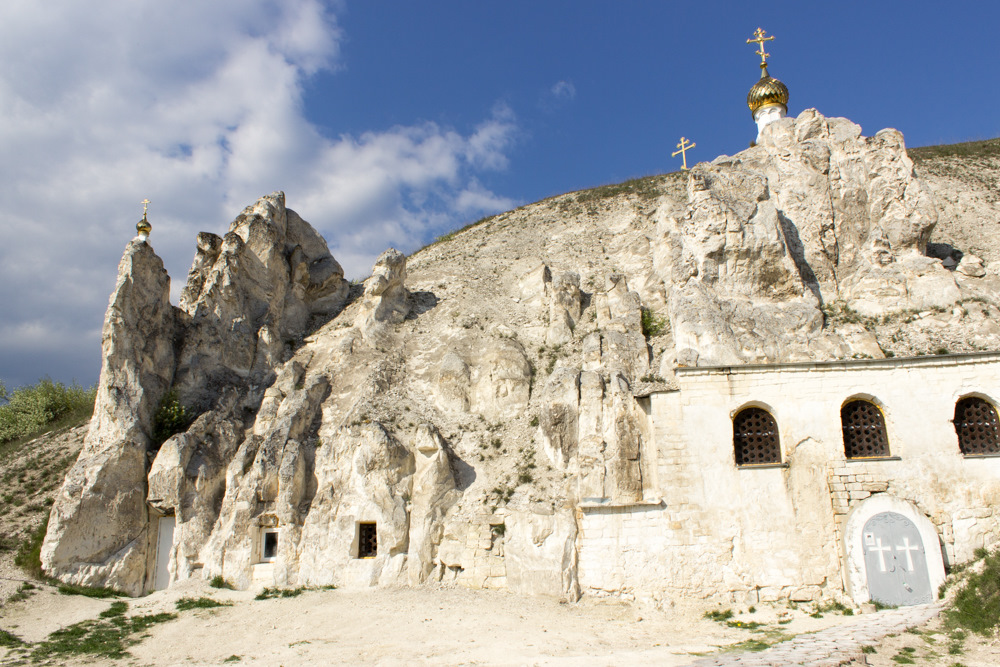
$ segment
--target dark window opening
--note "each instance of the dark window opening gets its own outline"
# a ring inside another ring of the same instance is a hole
[[[275,531],[266,531],[263,536],[262,555],[262,560],[268,561],[273,559],[277,556],[278,544],[278,533]]]
[[[781,462],[781,454],[777,426],[775,420],[767,411],[760,408],[747,408],[738,413],[733,421],[733,436],[735,461],[738,466],[768,464],[776,464]]]
[[[1000,426],[995,408],[988,402],[980,398],[970,397],[958,401],[955,410],[954,423],[961,452],[965,455],[983,455],[1000,453]]]
[[[884,418],[880,409],[873,403],[863,400],[855,400],[844,405],[841,410],[845,457],[850,458],[869,458],[886,457],[890,456]]]
[[[374,558],[377,554],[377,532],[375,523],[361,523],[359,526],[359,543],[358,558]]]

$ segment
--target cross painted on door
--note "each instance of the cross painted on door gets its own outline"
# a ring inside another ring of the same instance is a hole
[[[887,545],[883,545],[881,537],[876,539],[877,546],[874,546],[870,549],[874,552],[877,552],[879,561],[880,572],[884,573],[887,572],[885,557],[885,552],[892,552],[892,547]]]
[[[908,536],[904,536],[902,545],[896,547],[896,551],[903,551],[905,554],[907,562],[907,568],[910,572],[914,570],[914,564],[912,554],[913,551],[921,552],[921,548],[919,545],[911,544]]]

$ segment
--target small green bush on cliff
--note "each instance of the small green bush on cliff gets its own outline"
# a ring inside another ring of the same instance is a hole
[[[157,447],[172,436],[185,430],[194,419],[194,415],[180,403],[175,391],[170,391],[164,396],[154,417],[153,434],[153,444]]]

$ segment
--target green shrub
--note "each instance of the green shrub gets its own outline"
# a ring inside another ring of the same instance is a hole
[[[214,588],[219,589],[223,589],[234,590],[234,586],[229,582],[221,575],[216,575],[210,580],[209,585]]]
[[[643,334],[646,338],[656,337],[663,333],[667,330],[669,324],[666,318],[656,315],[651,309],[643,307],[641,310],[641,322]]]
[[[22,387],[11,391],[0,381],[0,398],[7,401],[0,409],[0,444],[36,436],[50,429],[87,419],[92,415],[96,391],[93,387],[86,389],[74,383],[70,387],[44,377],[34,385]]]
[[[185,430],[194,419],[194,415],[181,404],[175,391],[171,390],[164,396],[154,417],[153,432],[153,444],[157,447],[172,436]]]

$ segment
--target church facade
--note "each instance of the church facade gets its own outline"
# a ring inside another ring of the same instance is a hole
[[[649,472],[640,504],[616,506],[600,502],[580,504],[579,575],[582,589],[593,594],[626,592],[656,599],[718,592],[746,604],[783,598],[802,601],[847,594],[856,604],[875,599],[894,604],[913,604],[935,600],[947,565],[969,561],[977,549],[1000,543],[1000,444],[997,431],[996,392],[1000,384],[1000,353],[983,353],[910,358],[677,369],[678,388],[639,399],[650,420]]]

